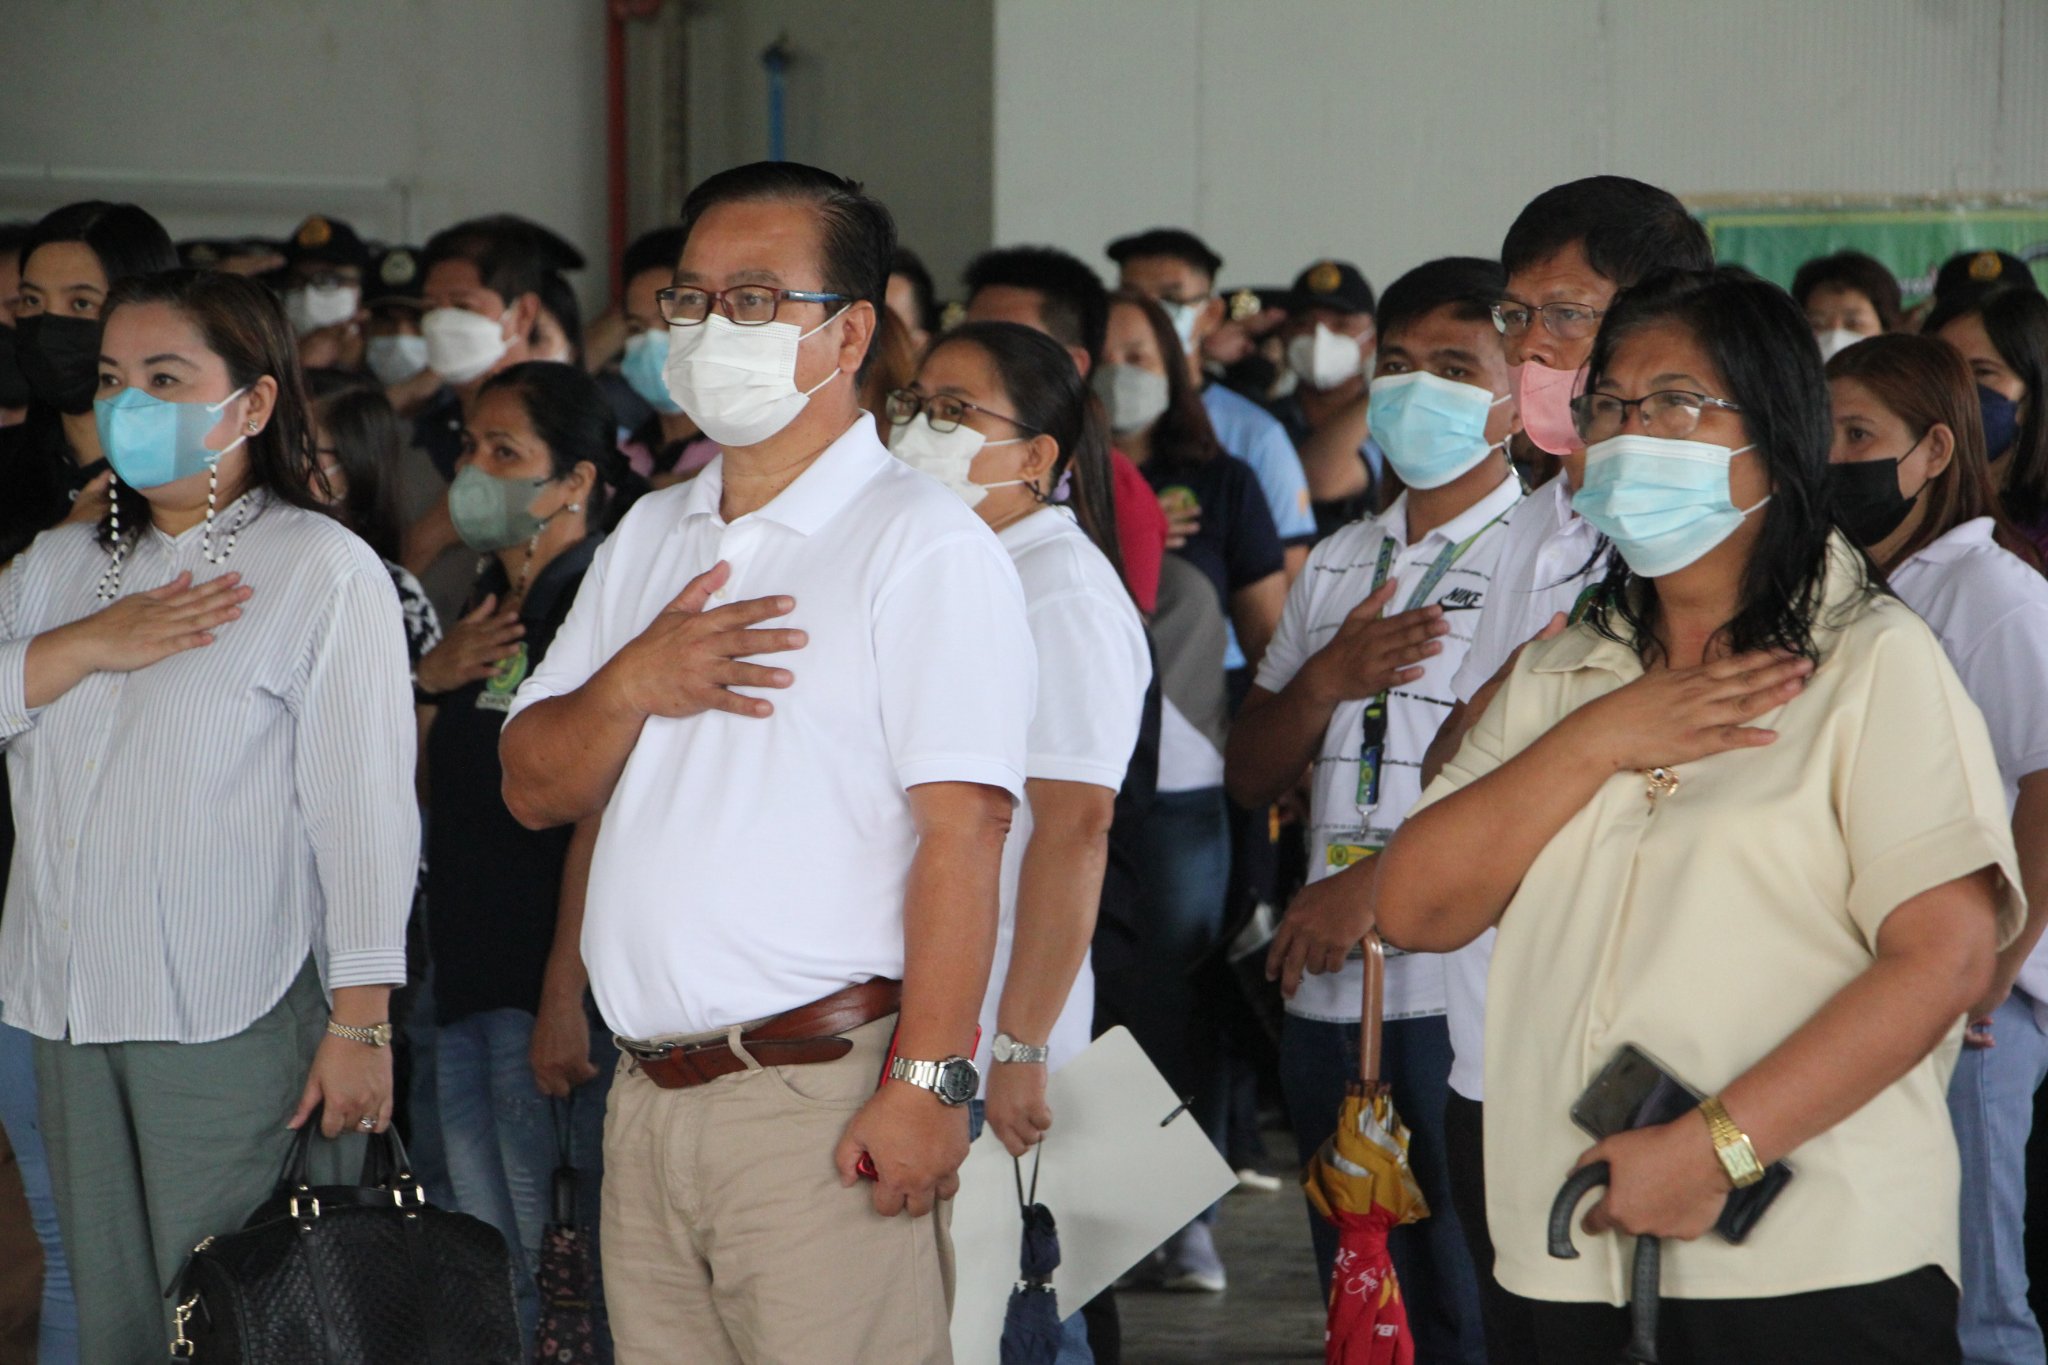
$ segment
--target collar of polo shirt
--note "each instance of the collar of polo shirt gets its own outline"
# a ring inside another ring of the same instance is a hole
[[[874,442],[847,440],[851,428],[828,446],[808,469],[767,504],[748,516],[774,522],[808,537],[818,532],[844,507],[858,489],[893,458],[877,438]],[[681,513],[685,518],[700,515],[718,516],[721,502],[723,459],[722,455],[688,484]],[[872,423],[873,418],[863,414],[857,421]]]

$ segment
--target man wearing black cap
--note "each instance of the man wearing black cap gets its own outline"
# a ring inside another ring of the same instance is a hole
[[[1297,453],[1279,422],[1255,402],[1221,384],[1210,383],[1202,367],[1202,344],[1225,320],[1225,303],[1215,292],[1215,280],[1223,260],[1196,235],[1180,228],[1155,228],[1110,242],[1106,252],[1120,267],[1120,287],[1137,290],[1158,302],[1172,321],[1186,351],[1193,379],[1202,389],[1203,404],[1222,448],[1252,468],[1267,502],[1284,547],[1286,574],[1290,583],[1299,572],[1317,535],[1307,485]],[[1244,669],[1246,663],[1233,637],[1225,662],[1230,670]]]
[[[1349,262],[1326,259],[1312,263],[1297,276],[1291,289],[1289,317],[1279,330],[1296,387],[1270,407],[1298,448],[1314,504],[1319,533],[1325,534],[1378,509],[1382,460],[1366,429],[1368,374],[1376,342],[1374,290],[1358,268]]]
[[[364,271],[371,254],[353,228],[343,221],[315,214],[304,220],[285,243],[285,265],[282,295],[287,318],[299,340],[302,364],[308,369],[361,369],[363,353],[360,309]]]
[[[417,247],[399,245],[386,248],[373,259],[365,282],[365,363],[373,375],[385,386],[394,405],[402,415],[410,415],[439,388],[438,378],[427,375],[427,352],[419,321],[424,308],[420,254]]]

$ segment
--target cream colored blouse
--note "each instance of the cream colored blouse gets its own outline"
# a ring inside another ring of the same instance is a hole
[[[1568,1118],[1573,1102],[1622,1045],[1634,1042],[1702,1093],[1715,1093],[1765,1056],[1874,961],[1878,929],[1892,909],[1922,892],[1991,865],[2004,875],[1998,939],[2009,941],[2025,917],[2005,799],[1984,723],[1927,625],[1891,596],[1860,600],[1862,561],[1838,538],[1832,549],[1818,643],[1823,660],[1799,698],[1756,722],[1779,733],[1774,745],[1717,755],[1679,768],[1680,787],[1651,806],[1640,774],[1614,776],[1539,855],[1500,920],[1486,1015],[1485,1142],[1488,1209],[1501,1283],[1515,1293],[1544,1300],[1624,1302],[1630,1239],[1579,1234],[1580,1260],[1554,1260],[1545,1253],[1549,1203],[1591,1139]],[[1741,1247],[1713,1236],[1664,1248],[1664,1294],[1680,1299],[1773,1296],[1880,1281],[1933,1263],[1958,1278],[1958,1159],[1944,1096],[1960,1043],[1960,1021],[1939,1049],[1851,1117],[1788,1156],[1796,1177]],[[1496,769],[1568,713],[1642,675],[1635,653],[1581,625],[1531,648],[1421,804],[1425,806]]]

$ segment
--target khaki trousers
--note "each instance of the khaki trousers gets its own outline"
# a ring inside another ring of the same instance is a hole
[[[626,1365],[949,1365],[953,1270],[947,1204],[925,1219],[876,1215],[867,1181],[843,1188],[831,1157],[848,1121],[874,1092],[895,1023],[893,1015],[852,1031],[853,1052],[832,1063],[751,1069],[685,1090],[657,1088],[624,1054],[608,1103],[602,1219],[607,1303],[618,1361]]]

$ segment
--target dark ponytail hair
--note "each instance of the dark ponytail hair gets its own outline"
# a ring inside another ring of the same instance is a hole
[[[176,310],[192,324],[206,347],[223,360],[232,388],[244,388],[269,375],[278,386],[272,416],[262,430],[247,437],[248,471],[244,492],[260,489],[289,506],[325,511],[311,484],[315,474],[309,407],[294,334],[274,293],[250,278],[215,271],[180,268],[124,279],[112,288],[101,316],[108,321],[122,307],[161,302]],[[116,477],[111,490],[121,518],[121,536],[130,539],[152,520],[148,500]],[[100,527],[100,539],[111,551],[116,544],[112,508]]]
[[[345,479],[345,494],[328,509],[386,561],[398,561],[403,523],[399,503],[399,465],[405,446],[405,431],[381,386],[356,384],[315,400],[315,411]]]
[[[549,451],[552,479],[567,478],[580,463],[591,463],[597,478],[584,507],[587,526],[593,531],[608,530],[647,487],[617,448],[614,410],[593,378],[579,367],[548,361],[532,361],[513,365],[489,377],[479,390],[479,396],[504,390],[517,396],[534,430]]]
[[[1771,482],[1770,502],[1759,511],[1761,530],[1743,574],[1736,611],[1715,637],[1734,654],[1771,649],[1818,660],[1814,636],[1833,525],[1825,481],[1833,435],[1828,393],[1819,353],[1803,312],[1785,291],[1740,267],[1724,266],[1710,271],[1666,270],[1621,293],[1602,324],[1589,360],[1587,391],[1602,382],[1618,348],[1636,332],[1658,324],[1674,324],[1691,334],[1722,379]],[[1598,633],[1632,647],[1646,663],[1662,653],[1656,632],[1661,617],[1655,583],[1635,575],[1615,552],[1603,587],[1586,618]]]
[[[975,345],[992,361],[1009,403],[1008,413],[1025,426],[1053,438],[1059,451],[1049,475],[1048,495],[1057,489],[1062,478],[1071,475],[1068,503],[1084,531],[1123,579],[1124,571],[1116,533],[1107,417],[1082,379],[1069,351],[1045,332],[1013,323],[985,321],[962,324],[935,341],[931,351],[960,344]]]

